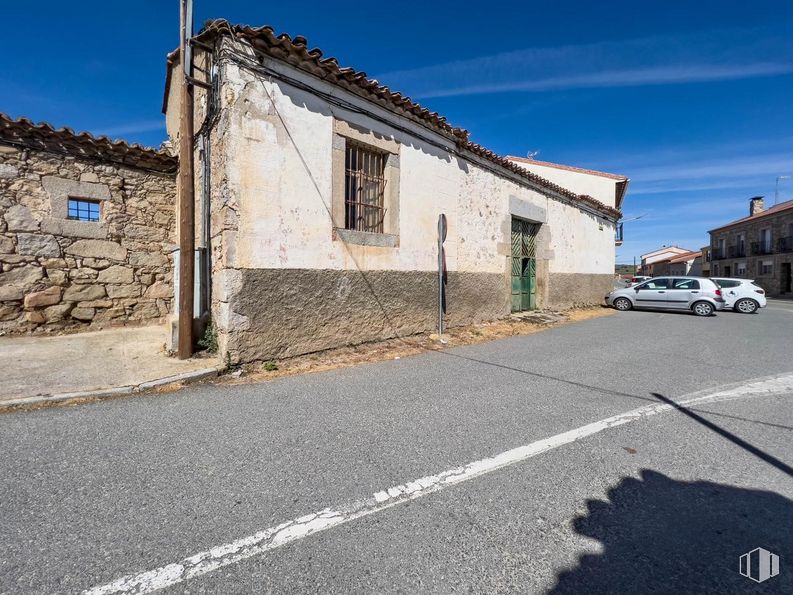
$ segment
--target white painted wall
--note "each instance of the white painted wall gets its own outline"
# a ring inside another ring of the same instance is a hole
[[[507,265],[510,206],[517,201],[535,212],[546,212],[550,238],[550,272],[613,273],[614,261],[613,224],[504,178],[420,139],[429,138],[443,145],[450,141],[420,126],[277,61],[267,60],[264,65],[372,112],[410,131],[402,131],[365,115],[333,106],[320,98],[274,78],[267,80],[229,62],[221,63],[223,120],[219,128],[224,136],[225,184],[239,214],[239,232],[227,251],[228,266],[239,268],[276,268],[406,270],[430,271],[437,269],[436,232],[438,214],[444,212],[448,217],[447,266],[452,271],[505,272]],[[358,245],[332,240],[331,202],[332,186],[332,147],[335,117],[378,133],[400,143],[399,246],[395,248]]]
[[[572,171],[535,163],[527,163],[523,161],[511,160],[515,164],[554,183],[578,194],[588,195],[611,207],[615,207],[616,191],[617,180],[593,174]]]

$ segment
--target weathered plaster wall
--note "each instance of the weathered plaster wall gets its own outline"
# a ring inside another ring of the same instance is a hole
[[[173,176],[146,172],[110,163],[100,163],[0,144],[0,329],[2,333],[49,332],[98,328],[105,325],[157,320],[166,315],[171,307],[172,281],[170,252],[173,246],[175,193]],[[101,219],[98,223],[67,220],[67,197],[101,200]]]
[[[549,248],[552,253],[549,258],[550,269],[551,273],[577,274],[607,274],[613,277],[614,273],[615,255],[614,238],[615,228],[613,223],[603,218],[554,200],[548,200],[548,214]]]
[[[283,64],[265,58],[264,66],[346,100],[354,107],[376,112],[376,118],[330,104],[317,95],[273,78],[264,78],[227,60],[221,60],[220,117],[212,131],[212,196],[213,312],[222,352],[228,351],[233,361],[272,358],[435,328],[436,304],[436,240],[438,215],[445,212],[449,223],[446,251],[450,277],[448,325],[502,317],[509,312],[510,219],[513,215],[543,224],[538,239],[538,305],[556,306],[549,276],[552,272],[596,274],[613,272],[613,229],[574,207],[564,207],[539,192],[490,171],[484,165],[441,148],[448,140]],[[348,134],[369,134],[367,141],[395,156],[388,161],[398,168],[398,220],[386,234],[396,230],[394,241],[346,241],[334,207],[339,181],[333,158],[346,129]],[[578,303],[601,301],[603,293],[586,285],[577,288]],[[561,251],[575,253],[553,265]]]

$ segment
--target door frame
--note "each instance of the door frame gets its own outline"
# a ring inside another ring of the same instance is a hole
[[[512,313],[534,310],[537,306],[536,292],[537,288],[536,275],[537,268],[536,255],[537,236],[541,224],[511,216],[510,231],[510,258],[509,262],[510,282],[510,308]]]

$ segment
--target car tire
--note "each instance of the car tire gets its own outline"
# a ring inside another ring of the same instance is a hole
[[[748,314],[752,314],[756,312],[759,308],[759,304],[754,300],[750,298],[741,298],[734,304],[733,309],[737,312]]]
[[[633,306],[631,302],[628,298],[623,297],[619,297],[614,300],[613,304],[614,308],[620,311],[626,311],[631,310]]]
[[[700,301],[692,304],[692,310],[695,315],[700,316],[710,316],[714,314],[715,309],[711,303],[704,301]]]

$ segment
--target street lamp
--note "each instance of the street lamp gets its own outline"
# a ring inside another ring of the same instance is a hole
[[[778,201],[779,190],[778,189],[780,180],[789,179],[792,177],[790,176],[787,175],[783,176],[777,176],[776,178],[775,191],[775,200],[774,205],[776,205]]]

